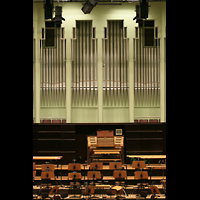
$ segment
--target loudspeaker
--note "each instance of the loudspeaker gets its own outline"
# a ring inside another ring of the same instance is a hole
[[[140,5],[140,18],[144,19],[148,18],[148,1],[146,0],[142,0],[142,1]]]
[[[84,14],[89,14],[96,5],[98,2],[99,1],[94,0],[90,0],[88,1],[84,4],[84,5],[81,10],[82,10]]]
[[[44,11],[45,17],[45,19],[52,19],[53,5],[53,0],[45,0],[44,6],[45,12]]]

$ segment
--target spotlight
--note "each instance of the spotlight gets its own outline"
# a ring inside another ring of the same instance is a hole
[[[62,7],[60,6],[56,6],[55,9],[55,17],[52,19],[55,23],[57,27],[60,27],[62,23],[62,20],[66,21],[65,20],[62,16]]]
[[[98,1],[94,0],[87,0],[85,4],[84,5],[81,10],[82,10],[84,14],[89,14],[96,5],[97,5]]]
[[[141,23],[143,20],[144,19],[148,18],[148,6],[149,8],[148,4],[148,0],[140,0],[140,5],[136,5],[136,16],[132,19],[135,20],[136,18],[136,23]]]

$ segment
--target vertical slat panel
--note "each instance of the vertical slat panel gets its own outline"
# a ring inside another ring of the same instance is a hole
[[[154,58],[155,72],[155,84],[154,82],[155,86],[155,106],[157,106],[157,48],[154,48]]]
[[[116,79],[117,83],[117,92],[116,90],[117,94],[116,96],[117,106],[120,106],[120,95],[119,97],[120,89],[120,72],[121,60],[120,56],[121,46],[120,44],[121,40],[121,32],[122,28],[120,28],[118,33],[117,46],[117,81]]]
[[[107,28],[104,29],[105,33],[104,35],[105,37],[102,42],[104,51],[101,52],[104,53],[103,58],[105,64],[103,72],[103,79],[105,80],[104,89],[104,106],[114,107],[115,106],[128,106],[128,70],[129,56],[128,58],[129,50],[129,41],[126,37],[126,28],[123,27],[123,21],[116,20],[112,21],[110,19],[107,23]]]
[[[110,23],[108,20],[107,24],[108,22],[108,29],[107,27],[108,32],[107,30],[108,34],[107,32],[108,36],[107,44],[108,46],[107,45],[108,56],[107,71],[106,75],[107,77],[106,93],[106,98],[107,96],[106,101],[106,105],[109,105],[109,97],[110,81],[110,76],[111,60],[111,55],[110,57],[111,53],[111,46],[110,42],[111,38],[110,32],[111,34],[110,27]]]
[[[158,42],[159,44],[157,48],[158,48],[157,54],[158,56],[157,55],[158,63],[158,104],[160,107],[160,39],[158,39]]]
[[[157,47],[143,47],[143,38],[142,27],[139,27],[139,39],[137,44],[137,31],[136,33],[136,37],[133,43],[133,47],[135,52],[134,69],[135,74],[134,79],[134,84],[135,106],[147,106],[152,107],[161,105],[160,104],[160,99],[159,101],[160,95],[159,87],[160,77],[160,59],[159,57],[160,55],[159,38],[156,38],[157,42],[156,41]]]
[[[95,46],[94,50],[95,48],[95,54],[94,52],[95,58],[94,64],[95,74],[95,101],[97,106],[98,104],[98,92],[97,87],[98,89],[97,75],[97,67],[98,53],[98,48],[97,37],[95,40],[95,44],[94,42]]]
[[[138,91],[138,39],[135,39],[135,47],[134,51],[135,55],[135,87],[134,85],[135,91],[135,96],[134,94],[135,98],[135,106],[137,106]]]
[[[90,89],[91,87],[90,82],[90,78],[89,74],[90,68],[89,56],[90,56],[89,48],[90,42],[89,44],[90,38],[90,30],[89,21],[87,21],[86,24],[87,24],[86,29],[86,40],[87,38],[86,43],[87,54],[85,55],[87,55],[87,59],[85,60],[87,60],[86,64],[87,70],[87,80],[86,78],[87,82],[87,105],[89,105],[90,95]]]
[[[96,89],[97,85],[97,72],[96,68],[97,50],[96,40],[93,36],[93,34],[92,21],[77,21],[75,30],[76,38],[74,38],[74,42],[75,46],[74,45],[72,53],[74,57],[75,59],[76,57],[76,66],[74,78],[76,78],[75,83],[76,81],[76,87],[77,91],[75,93],[74,91],[74,98],[76,102],[76,106],[90,106],[97,105],[97,93]],[[94,29],[94,33],[95,35],[95,31]],[[75,91],[75,87],[74,90]]]
[[[45,47],[42,46],[43,39],[41,39],[40,52],[41,50],[41,64],[40,62],[41,69],[40,74],[41,72],[41,106],[49,107],[60,106],[65,106],[65,94],[66,96],[65,87],[65,78],[66,80],[65,74],[66,68],[65,70],[66,62],[66,40],[63,40],[65,39],[61,37],[61,28],[56,28],[55,31],[56,36],[56,40],[55,42],[56,46],[55,48]]]

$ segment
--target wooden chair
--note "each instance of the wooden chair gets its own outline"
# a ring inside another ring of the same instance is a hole
[[[114,170],[121,168],[122,168],[122,162],[110,162],[109,165],[109,169]]]
[[[119,181],[119,185],[122,185],[122,181],[124,181],[123,185],[126,187],[126,185],[127,171],[125,170],[114,170],[113,172],[113,176],[117,182],[118,181]]]
[[[35,178],[36,174],[36,165],[34,161],[33,163],[33,180]]]
[[[51,120],[43,120],[42,124],[43,123],[51,123]]]
[[[81,180],[82,177],[81,173],[77,173],[71,172],[73,173],[68,173],[68,178],[69,180],[73,180],[78,181],[76,180]]]
[[[91,197],[91,194],[94,194],[95,190],[95,186],[88,186],[85,190],[82,195],[85,196],[83,195]],[[88,197],[88,199],[89,199],[89,198]]]
[[[135,180],[140,180],[140,183],[138,184],[138,188],[141,187],[141,189],[144,189],[144,186],[149,184],[144,182],[146,181],[144,180],[148,180],[148,172],[146,171],[136,171],[134,172],[135,174]]]
[[[145,168],[145,161],[133,161],[132,164],[132,168],[138,169],[139,168]]]
[[[76,181],[80,181],[82,177],[81,173],[71,172],[73,173],[68,173],[68,179],[73,181],[74,182],[70,182],[70,186],[74,191],[74,198],[76,196],[75,193],[75,189],[80,187],[80,183]]]
[[[148,120],[141,119],[139,122],[140,123],[148,123]]]
[[[149,123],[158,123],[158,120],[156,119],[151,119],[150,118]]]
[[[96,179],[101,179],[101,172],[99,171],[88,171],[87,174],[87,178],[89,179],[98,180]]]
[[[71,171],[81,171],[81,164],[79,163],[69,163],[68,166],[68,170]]]
[[[49,188],[48,186],[51,185],[50,182],[50,180],[54,178],[54,169],[55,171],[54,166],[53,164],[42,164],[41,181],[42,179],[45,184],[42,185],[46,185],[47,184],[47,188]]]
[[[98,162],[100,163],[90,163],[90,165],[89,169],[91,170],[98,170],[103,169],[103,162]],[[96,169],[94,169],[94,168],[95,168]]]
[[[61,123],[61,120],[52,120],[52,123]]]
[[[135,180],[148,180],[148,172],[146,171],[137,171],[133,172],[135,173]]]

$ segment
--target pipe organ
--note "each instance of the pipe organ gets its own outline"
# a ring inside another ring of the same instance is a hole
[[[55,40],[56,46],[54,47],[45,47],[45,34],[42,34],[42,39],[40,41],[40,93],[41,99],[40,97],[41,102],[40,105],[44,107],[49,107],[58,106],[65,107],[66,101],[66,40],[64,37],[64,28],[52,28],[53,31],[54,29],[55,35]],[[42,33],[46,30],[42,29]]]
[[[98,81],[102,81],[103,99],[103,107],[129,107],[129,38],[127,38],[127,29],[124,25],[123,20],[107,20],[107,27],[103,28],[104,37],[102,40],[102,65],[98,66],[98,39],[96,37],[96,28],[93,27],[92,20],[76,20],[76,26],[72,30],[72,36],[70,45],[71,51],[71,107],[98,107]],[[135,107],[160,107],[160,38],[155,33],[155,46],[151,47],[144,46],[144,32],[143,27],[135,27],[136,36],[133,40],[133,54],[134,80],[134,103]],[[64,37],[64,32],[65,28],[54,28],[55,34],[55,47],[45,47],[45,28],[42,29],[42,37],[40,40],[40,103],[41,107],[66,107],[66,40]],[[103,80],[98,80],[98,67],[103,67],[102,72]],[[158,31],[158,27],[153,27],[155,32]],[[33,39],[33,47],[35,48],[35,39]],[[33,51],[33,58],[35,58],[35,50]],[[33,64],[34,67],[34,59]]]
[[[127,37],[127,29],[123,25],[123,20],[108,20],[108,26],[104,30],[104,37],[102,41],[102,47],[103,81],[103,106],[128,106],[128,102],[129,76],[128,72],[129,62],[129,40]]]
[[[97,94],[98,96],[97,71],[97,57],[98,53],[97,44],[97,38],[95,38],[95,28],[92,27],[92,21],[76,21],[76,26],[73,30],[73,37],[71,40],[71,63],[72,71],[71,80],[72,102],[72,106],[98,106],[98,101]]]
[[[153,47],[145,47],[144,44],[144,28],[142,27],[137,27],[135,28],[136,34],[136,38],[133,39],[133,45],[134,75],[134,88],[135,106],[160,106],[160,38],[157,37],[157,34],[155,34],[155,44],[157,44]],[[156,32],[157,27],[154,27],[154,31]]]

